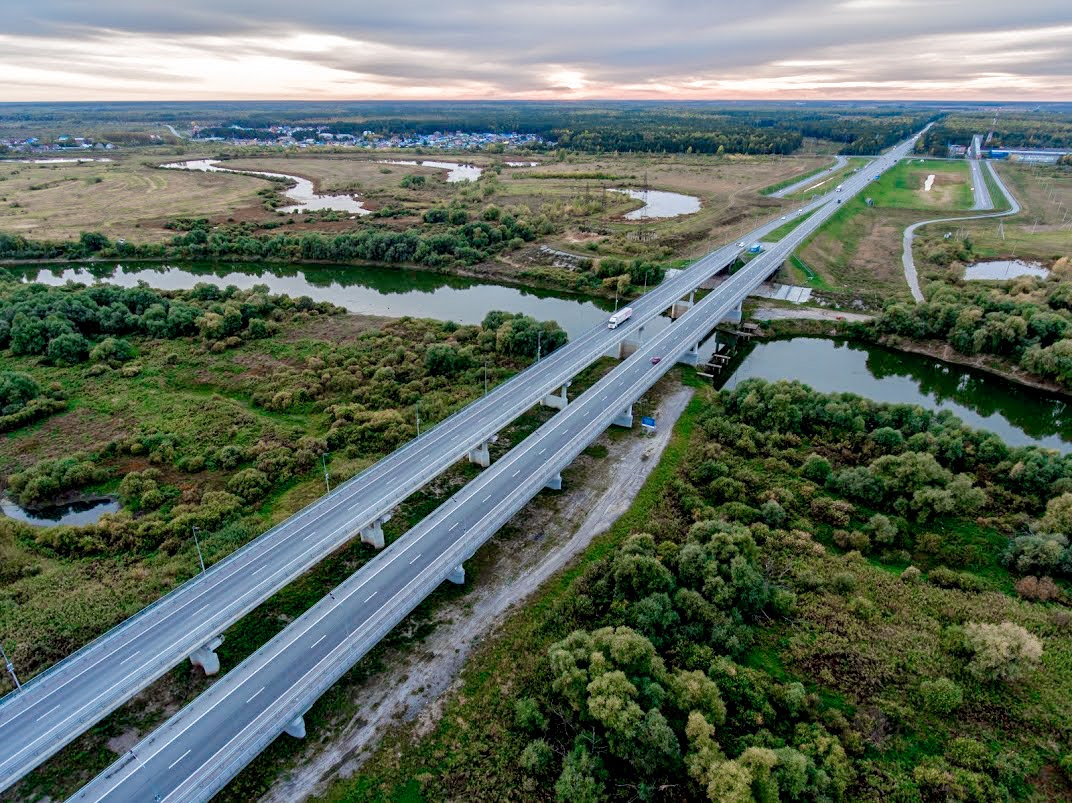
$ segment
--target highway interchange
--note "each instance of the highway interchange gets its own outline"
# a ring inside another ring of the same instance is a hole
[[[792,250],[836,211],[836,202],[827,197],[815,213],[764,254],[759,255],[697,303],[671,327],[643,341],[633,355],[361,569],[291,625],[135,747],[74,797],[79,801],[207,800],[238,772],[426,596],[611,424],[614,418],[671,369],[676,359],[697,343],[757,285],[778,268]],[[618,341],[621,331],[602,328],[584,334],[578,343],[592,338],[600,354]],[[851,197],[873,178],[875,166],[844,181],[840,199]],[[877,161],[877,168],[886,169],[911,146],[911,140]],[[683,286],[700,283],[692,267],[690,277]],[[660,309],[667,308],[674,298],[659,300]]]

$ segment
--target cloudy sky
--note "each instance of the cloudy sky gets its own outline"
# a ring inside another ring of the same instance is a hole
[[[1069,0],[829,0],[530,0],[524,3],[481,0],[43,0],[4,1],[0,37],[0,101],[244,99],[647,98],[683,99],[810,98],[1072,100],[1072,5]]]

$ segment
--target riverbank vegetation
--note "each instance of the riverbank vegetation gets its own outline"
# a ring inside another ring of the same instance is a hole
[[[1010,449],[993,435],[967,429],[949,414],[813,392],[800,384],[748,380],[734,390],[696,400],[633,509],[575,567],[514,616],[471,663],[433,730],[421,736],[401,726],[355,778],[337,783],[329,800],[794,800],[950,800],[1061,799],[1070,795],[1072,622],[1065,568],[1072,461],[1041,449]]]
[[[933,282],[925,287],[926,302],[920,304],[896,303],[888,305],[874,322],[859,326],[858,331],[868,337],[882,339],[895,344],[895,338],[948,343],[960,355],[993,357],[996,362],[1072,389],[1072,262],[1066,257],[1056,261],[1047,279],[1028,276],[1006,282]]]
[[[0,517],[0,543],[5,581],[0,597],[0,634],[24,676],[35,674],[191,575],[198,560],[190,553],[192,528],[199,527],[207,561],[215,562],[323,491],[325,467],[334,484],[415,436],[417,410],[425,427],[437,422],[527,364],[564,344],[566,335],[557,325],[506,312],[490,312],[481,325],[466,326],[405,318],[394,320],[348,316],[329,304],[271,294],[263,287],[246,291],[202,285],[185,292],[131,288],[0,284],[0,327],[4,333],[0,382],[1,420],[8,432],[0,441],[0,491],[29,507],[85,493],[116,495],[123,508],[92,525],[35,527]]]

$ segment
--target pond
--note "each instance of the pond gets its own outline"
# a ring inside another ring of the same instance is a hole
[[[482,174],[482,168],[476,165],[446,161],[428,160],[381,160],[382,163],[398,165],[408,165],[444,169],[448,171],[446,180],[449,184],[464,181],[477,181]]]
[[[994,376],[920,355],[897,352],[878,346],[810,338],[757,343],[724,385],[731,389],[746,378],[759,377],[772,381],[781,379],[798,380],[821,392],[850,392],[881,402],[916,404],[931,410],[949,410],[969,426],[994,432],[1011,446],[1038,445],[1067,453],[1072,450],[1072,418],[1064,401]]]
[[[313,183],[308,179],[302,177],[272,172],[245,170],[234,170],[220,166],[215,160],[206,159],[173,163],[161,165],[164,169],[176,169],[209,172],[223,172],[254,175],[272,178],[283,178],[294,182],[294,186],[288,188],[284,194],[298,203],[277,210],[285,213],[324,210],[331,210],[349,212],[356,215],[366,215],[372,212],[361,202],[348,195],[319,195],[315,193]]]
[[[1039,263],[1019,260],[990,260],[971,264],[965,268],[964,279],[969,280],[1007,280],[1024,276],[1035,276],[1041,278],[1046,278],[1050,272]]]
[[[622,216],[626,220],[639,220],[667,218],[690,214],[700,211],[701,203],[699,198],[678,193],[653,190],[643,190],[615,188],[611,191],[626,194],[635,199],[643,201],[645,205]]]
[[[31,509],[24,508],[6,496],[0,496],[0,518],[6,517],[32,525],[45,527],[63,525],[75,526],[93,524],[104,514],[117,512],[120,508],[119,500],[109,497],[73,501],[65,504],[44,506]]]

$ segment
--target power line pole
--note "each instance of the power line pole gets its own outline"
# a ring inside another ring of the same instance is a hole
[[[7,656],[3,648],[2,644],[0,644],[0,656],[3,660],[7,671],[12,679],[15,686],[16,690],[21,690],[21,685],[18,678],[13,664]]]
[[[200,528],[193,524],[192,529],[193,536],[197,550],[202,574],[205,573],[205,566],[201,549],[199,544],[199,540],[197,534]]]

